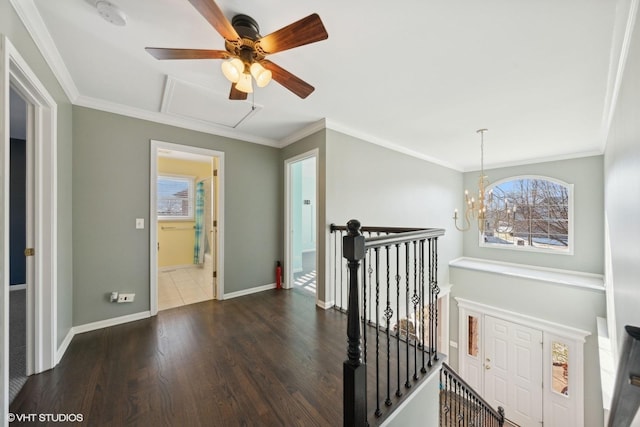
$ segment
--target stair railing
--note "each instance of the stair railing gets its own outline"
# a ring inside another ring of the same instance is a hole
[[[439,360],[437,345],[438,329],[437,297],[439,292],[437,277],[437,241],[444,233],[444,229],[406,229],[375,227],[361,227],[358,220],[350,220],[346,227],[331,226],[332,232],[340,231],[342,237],[341,254],[346,259],[347,293],[347,360],[343,363],[344,426],[354,427],[367,426],[369,416],[373,415],[378,422],[390,414],[404,396],[408,395],[410,390],[430,374]],[[368,372],[375,384],[375,389],[367,389],[368,375],[367,364],[369,358],[375,368]],[[368,336],[374,334],[375,345],[372,349],[367,347]],[[370,415],[367,404],[374,401],[375,409]],[[365,237],[361,231],[369,232],[369,237]],[[345,309],[341,301],[337,308]]]
[[[505,414],[504,410],[501,406],[496,410],[490,405],[470,386],[452,369],[444,362],[440,372],[440,427],[467,426],[498,427],[503,427],[505,420]]]

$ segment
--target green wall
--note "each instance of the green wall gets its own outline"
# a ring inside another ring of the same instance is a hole
[[[480,247],[478,243],[477,231],[464,232],[464,256],[508,262],[602,274],[603,270],[603,259],[604,235],[603,231],[604,213],[603,156],[593,156],[568,160],[538,163],[485,170],[486,174],[492,183],[508,177],[527,175],[539,175],[554,178],[574,185],[574,255],[565,255]],[[464,187],[471,193],[477,192],[479,172],[469,172],[464,174]],[[464,202],[462,189],[455,205],[460,212]],[[478,230],[476,225],[472,230]]]
[[[276,225],[280,223],[281,209],[277,197],[281,192],[279,169],[279,149],[188,130],[80,107],[74,107],[73,145],[74,285],[73,320],[74,326],[149,310],[149,257],[150,139],[211,149],[224,152],[224,215],[225,294],[274,283],[274,263],[282,252],[281,237]],[[130,304],[113,304],[108,301],[108,293],[116,290],[136,293],[136,300]],[[135,230],[135,218],[145,218],[146,229]]]
[[[57,303],[58,307],[57,328],[57,345],[60,345],[72,327],[72,298],[73,288],[72,265],[72,161],[72,111],[70,102],[59,83],[8,0],[0,0],[0,33],[8,37],[11,42],[33,71],[57,104],[57,164],[58,168],[57,181],[57,190],[58,200],[57,215],[58,219],[57,232],[58,245],[57,250]]]

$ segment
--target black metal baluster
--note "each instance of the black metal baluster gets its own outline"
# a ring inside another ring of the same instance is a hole
[[[379,267],[379,248],[375,247],[375,261],[376,269],[375,267],[376,285],[376,321],[375,325],[376,331],[376,408],[375,415],[379,418],[382,414],[380,407],[380,385],[379,376],[380,372],[379,361],[379,335],[380,327],[379,329],[380,321],[380,294]]]
[[[432,253],[433,247],[432,242],[432,238],[428,238],[429,243],[428,248],[428,283],[429,301],[428,305],[429,317],[429,332],[428,336],[429,340],[428,349],[429,354],[428,361],[428,366],[432,368],[432,344],[433,334],[432,327],[433,323],[432,298],[431,286],[432,276],[432,261],[433,263]]]
[[[438,284],[438,240],[437,236],[434,240],[434,263],[433,288],[432,292],[434,296],[434,358],[435,362],[439,360],[438,351],[438,297],[440,290]]]
[[[333,294],[333,298],[334,304],[333,302],[334,308],[338,303],[338,264],[340,264],[342,270],[342,254],[338,255],[338,235],[334,230],[333,235]]]
[[[397,323],[396,340],[396,349],[397,385],[396,396],[400,397],[403,395],[400,388],[401,377],[400,370],[400,334],[401,329],[400,324],[400,282],[401,278],[399,273],[400,269],[400,244],[395,244],[396,252],[396,277],[395,275],[396,283],[396,319]]]
[[[406,342],[405,346],[406,352],[406,377],[405,388],[411,388],[410,377],[410,366],[409,359],[410,341],[409,308],[410,282],[410,277],[409,246],[409,242],[405,242],[405,273],[406,271],[405,284],[406,288],[405,289],[406,333]]]
[[[415,239],[413,242],[413,259],[414,263],[413,267],[414,277],[413,281],[414,285],[414,290],[412,298],[413,305],[414,311],[414,323],[415,321],[414,330],[415,334],[414,343],[414,374],[413,378],[417,381],[419,377],[417,373],[417,360],[418,338],[418,330],[417,328],[419,321],[417,313],[417,307],[420,299],[417,293],[418,286],[417,281],[417,242]],[[420,328],[423,329],[424,325],[420,322]]]
[[[366,290],[367,286],[367,277],[366,273],[367,269],[367,254],[368,250],[364,249],[366,250],[362,263],[362,278],[363,282],[362,291],[363,296],[362,297],[363,304],[362,309],[362,325],[363,347],[363,362],[366,367],[367,361],[367,323],[366,319],[367,303],[367,294]],[[368,400],[365,393],[364,412],[367,419],[368,419]],[[364,386],[366,392],[367,389],[367,378],[366,371],[365,369],[364,382]]]
[[[345,308],[343,304],[343,294],[344,290],[343,289],[344,285],[343,276],[343,263],[341,258],[340,263],[340,309],[344,311]],[[344,241],[343,233],[344,232],[340,231],[341,253],[342,254],[344,254],[344,244],[343,239]]]
[[[425,353],[426,349],[425,334],[426,327],[425,318],[425,306],[424,302],[425,298],[425,256],[425,240],[420,240],[420,275],[422,302],[421,310],[422,332],[422,364],[421,371],[424,375],[427,371],[425,365]]]
[[[367,251],[367,254],[369,258],[369,264],[368,262],[369,268],[368,267],[369,281],[369,287],[368,291],[370,296],[371,296],[372,288],[371,290],[372,284],[372,276],[373,270],[371,260],[371,251]],[[368,323],[371,321],[372,317],[371,311],[373,307],[372,308],[373,304],[369,304],[369,311],[368,315],[366,314]],[[369,239],[371,236],[371,232],[367,232]]]
[[[386,331],[387,347],[387,396],[385,402],[385,406],[391,406],[392,402],[390,398],[390,330],[390,320],[393,315],[393,311],[390,304],[390,268],[389,255],[390,247],[385,245],[386,253],[387,279],[387,302],[385,310],[386,325],[387,329]]]

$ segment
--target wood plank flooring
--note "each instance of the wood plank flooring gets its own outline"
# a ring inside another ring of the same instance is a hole
[[[11,413],[83,414],[83,425],[98,426],[337,426],[342,424],[342,363],[346,356],[346,316],[338,311],[316,309],[314,298],[298,292],[274,290],[226,301],[210,301],[161,312],[153,318],[77,335],[73,340],[60,364],[55,369],[31,377],[11,406]]]

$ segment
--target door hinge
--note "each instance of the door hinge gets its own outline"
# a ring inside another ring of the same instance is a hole
[[[214,170],[213,171],[213,176],[216,177],[218,176],[218,170],[216,169]]]
[[[30,256],[34,256],[35,254],[35,249],[33,248],[26,248],[24,251],[24,256],[28,257]]]
[[[214,220],[213,223],[213,227],[217,227],[217,220]]]
[[[213,278],[217,278],[217,271],[214,271],[213,274]]]

